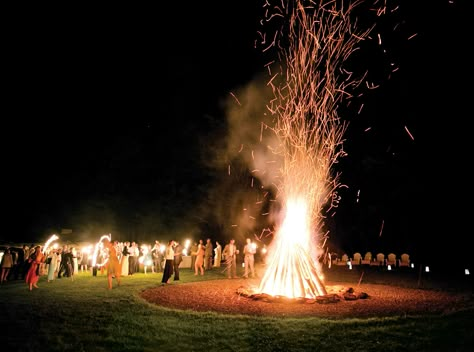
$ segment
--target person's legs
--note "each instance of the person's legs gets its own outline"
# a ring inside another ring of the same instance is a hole
[[[112,274],[107,274],[108,284],[108,289],[112,289]]]
[[[234,255],[234,258],[232,260],[232,277],[235,278],[237,276],[236,271],[236,259]]]
[[[228,259],[227,268],[227,272],[228,278],[231,278],[232,276],[232,259],[230,258]]]
[[[174,280],[177,281],[179,280],[179,264],[175,264],[174,267]]]
[[[247,278],[248,278],[248,274],[250,261],[250,258],[246,255],[244,258],[244,277]]]
[[[247,258],[246,269],[247,275],[253,277],[254,275],[253,263],[252,256],[250,256]]]
[[[64,267],[64,263],[61,262],[59,266],[58,273],[57,277],[60,278],[61,278],[63,273]]]

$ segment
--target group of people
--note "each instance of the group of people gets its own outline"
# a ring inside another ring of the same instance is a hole
[[[87,270],[88,264],[82,253],[78,255],[74,248],[70,248],[66,245],[60,248],[52,249],[45,253],[40,245],[32,246],[30,250],[25,250],[26,265],[24,269],[24,278],[30,290],[38,287],[37,283],[39,278],[43,273],[48,275],[48,282],[63,276],[72,278],[80,270]],[[135,274],[138,270],[138,258],[141,253],[136,243],[112,241],[108,239],[104,239],[100,257],[95,265],[100,266],[101,270],[106,272],[107,276],[108,288],[112,289],[114,278],[120,287],[122,276]],[[237,256],[240,252],[232,238],[223,250],[221,245],[217,240],[213,246],[211,239],[207,238],[206,243],[202,240],[193,244],[190,249],[191,261],[191,267],[195,275],[204,275],[205,271],[224,265],[228,278],[237,278]],[[178,240],[170,240],[164,248],[156,240],[154,247],[148,246],[147,250],[143,250],[145,274],[149,265],[153,273],[162,272],[162,284],[167,284],[173,275],[176,282],[180,279],[180,265],[183,260],[184,248]],[[244,259],[244,278],[256,277],[255,268],[255,259],[256,247],[248,237],[243,249]],[[16,260],[8,248],[2,255],[0,283],[6,281]]]
[[[215,249],[210,238],[207,238],[205,245],[201,239],[191,247],[191,266],[194,270],[196,275],[204,275],[205,271],[210,270],[214,267],[221,267],[221,263],[224,263],[228,278],[237,278],[237,256],[240,252],[235,243],[235,239],[231,239],[228,244],[226,244],[223,250],[221,245],[217,240]],[[243,251],[244,255],[244,278],[252,277],[256,277],[255,268],[255,263],[256,245],[252,242],[250,238],[247,238]],[[214,257],[211,255],[214,251]]]
[[[221,245],[217,240],[215,248],[210,238],[206,238],[206,244],[202,239],[192,245],[190,250],[191,260],[191,269],[194,269],[194,275],[203,275],[206,271],[210,270],[214,267],[220,267],[223,260],[226,266],[225,270],[227,273],[228,278],[237,278],[237,256],[239,252],[234,239],[230,240],[223,250]],[[182,262],[183,248],[179,241],[174,240],[170,240],[167,245],[165,251],[165,263],[162,280],[162,284],[168,284],[170,279],[174,275],[174,281],[179,280],[179,266]],[[255,265],[256,244],[252,243],[251,238],[246,238],[246,243],[243,249],[244,257],[244,278],[256,278]]]
[[[42,274],[47,274],[48,282],[63,276],[73,278],[74,273],[78,273],[80,264],[83,269],[82,255],[78,255],[74,247],[70,248],[66,245],[61,248],[52,248],[45,251],[42,245],[31,245],[31,247],[24,245],[21,249],[14,252],[9,248],[4,251],[1,266],[2,270],[0,280],[1,283],[5,282],[11,275],[16,279],[24,279],[28,285],[30,290],[34,288],[38,288],[37,281]]]
[[[226,270],[228,278],[237,278],[237,256],[240,252],[235,243],[235,239],[231,239],[228,244],[224,248],[223,253],[226,263]],[[255,263],[256,245],[252,242],[250,238],[246,238],[246,243],[243,249],[244,259],[244,278],[249,278],[249,276],[253,278],[257,277],[255,270]]]

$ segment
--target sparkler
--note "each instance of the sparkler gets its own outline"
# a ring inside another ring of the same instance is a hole
[[[278,6],[271,7],[272,1],[265,1],[267,22],[288,16],[288,20],[277,35],[262,35],[262,44],[268,51],[269,45],[279,49],[280,62],[275,65],[267,65],[270,76],[268,84],[274,95],[266,106],[273,120],[268,129],[274,133],[276,142],[268,147],[281,165],[274,183],[277,188],[276,198],[282,206],[281,217],[268,253],[267,268],[259,287],[261,293],[292,298],[313,298],[327,293],[319,273],[319,256],[325,255],[321,245],[324,207],[339,197],[333,197],[340,185],[339,174],[332,175],[332,167],[345,153],[342,146],[347,125],[339,119],[337,108],[344,98],[351,97],[347,90],[358,87],[362,81],[351,79],[352,73],[339,68],[356,48],[358,42],[367,38],[371,29],[360,33],[352,23],[349,14],[360,2],[345,7],[338,2],[332,1],[323,2],[319,5],[309,0],[278,1]],[[337,207],[337,204],[330,204],[329,209]],[[271,43],[263,42],[269,38],[273,38]]]
[[[99,251],[103,245],[102,242],[105,238],[106,239],[109,241],[111,241],[111,234],[107,234],[109,235],[102,235],[98,242],[96,244],[94,248],[94,252],[92,258],[92,267],[98,266],[97,265],[97,258]]]
[[[48,248],[51,243],[59,238],[56,234],[53,234],[46,242],[43,247],[43,251],[42,251],[43,253],[47,253]]]

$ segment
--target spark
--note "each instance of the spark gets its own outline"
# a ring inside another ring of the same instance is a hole
[[[231,92],[230,93],[230,94],[235,100],[240,107],[242,105],[236,96]]]
[[[410,132],[406,126],[404,126],[405,129],[408,134],[413,141],[414,139],[414,138],[412,134]]]

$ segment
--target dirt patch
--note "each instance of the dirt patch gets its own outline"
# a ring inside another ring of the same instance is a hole
[[[292,317],[297,317],[356,318],[426,314],[442,314],[473,307],[472,293],[447,292],[431,290],[414,289],[383,285],[367,284],[362,284],[358,287],[347,285],[343,283],[325,283],[328,294],[337,295],[338,300],[296,300],[280,299],[271,301],[251,298],[242,292],[252,292],[259,283],[252,280],[235,279],[231,280],[218,280],[190,283],[174,283],[146,290],[141,293],[141,297],[151,303],[170,308],[203,312],[211,311],[227,314],[237,314],[257,316]],[[364,299],[344,299],[344,295],[351,287],[356,297],[364,297]]]

